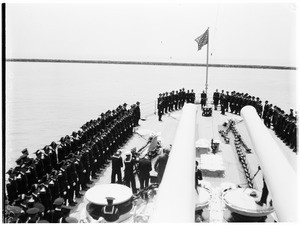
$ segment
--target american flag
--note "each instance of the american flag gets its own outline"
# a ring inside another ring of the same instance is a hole
[[[201,50],[202,47],[208,43],[208,28],[202,35],[195,39],[195,40],[198,44],[198,51]]]

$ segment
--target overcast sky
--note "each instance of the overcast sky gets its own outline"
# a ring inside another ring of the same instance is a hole
[[[210,63],[254,64],[296,66],[296,6],[293,4],[273,3],[260,4],[256,3],[245,3],[241,4],[235,3],[218,4],[190,3],[166,3],[86,4],[7,4],[6,11],[7,16],[6,35],[7,58],[36,58],[114,60],[125,60],[206,63],[206,46],[201,51],[197,52],[197,43],[193,40],[201,35],[209,26],[210,30]]]

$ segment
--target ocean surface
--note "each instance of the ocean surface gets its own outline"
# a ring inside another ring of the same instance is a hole
[[[15,161],[21,154],[21,149],[28,148],[30,154],[54,141],[58,141],[62,136],[69,135],[74,131],[78,131],[83,124],[91,119],[95,119],[103,112],[114,109],[125,102],[129,105],[133,104],[137,101],[141,102],[142,117],[153,114],[155,109],[155,101],[160,93],[184,88],[187,90],[194,89],[198,96],[205,88],[205,67],[157,66],[88,64],[7,62],[6,73],[6,130],[5,134],[6,140],[6,170],[10,167],[15,166]],[[227,91],[234,91],[248,93],[279,106],[288,113],[290,107],[296,108],[296,70],[288,70],[246,69],[234,68],[209,68],[208,91],[210,96],[217,89]]]

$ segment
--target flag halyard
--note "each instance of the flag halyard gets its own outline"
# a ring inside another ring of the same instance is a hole
[[[208,28],[202,35],[195,39],[195,40],[198,44],[198,51],[202,49],[202,47],[208,43]]]

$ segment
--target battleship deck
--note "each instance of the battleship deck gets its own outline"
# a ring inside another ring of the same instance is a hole
[[[234,118],[238,121],[242,121],[242,122],[237,123],[236,127],[242,138],[249,148],[253,150],[253,147],[245,126],[241,117],[237,115],[229,113],[221,116],[220,111],[213,111],[212,117],[203,117],[201,108],[199,104],[198,108],[196,130],[196,141],[200,139],[205,139],[209,141],[212,139],[216,139],[220,140],[219,151],[215,154],[222,158],[224,170],[224,176],[210,177],[212,176],[203,176],[203,181],[208,181],[211,185],[211,201],[207,213],[209,214],[207,222],[224,222],[225,206],[220,197],[222,189],[222,185],[225,183],[232,183],[243,187],[247,187],[247,181],[245,177],[243,169],[239,161],[235,148],[233,140],[233,134],[229,132],[230,143],[226,144],[220,135],[218,130],[223,129],[222,124],[230,118]],[[122,157],[124,158],[126,152],[135,147],[139,149],[145,145],[151,132],[155,134],[159,134],[161,141],[163,147],[169,147],[173,142],[182,112],[180,110],[165,114],[162,118],[162,122],[158,121],[157,115],[152,115],[139,122],[140,126],[134,129],[144,130],[145,135],[141,135],[136,132],[120,150],[122,151]],[[273,131],[270,130],[270,132],[281,148],[295,170],[296,172],[296,155],[277,138]],[[111,171],[111,163],[109,163],[98,178],[88,187],[92,187],[95,185],[110,183]],[[85,212],[85,208],[87,201],[83,196],[81,199],[77,199],[78,204],[71,212],[70,216],[80,219]],[[259,161],[254,151],[246,156],[248,163],[251,178],[256,172],[259,165]],[[254,189],[261,190],[263,185],[262,180],[262,170],[256,176],[254,180]],[[154,166],[155,158],[152,162],[152,167]],[[137,188],[139,188],[139,183],[137,178]],[[177,179],[180,179],[181,174],[179,174]]]

